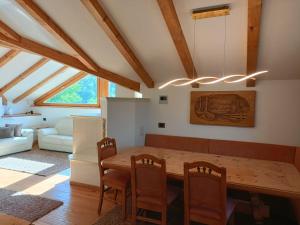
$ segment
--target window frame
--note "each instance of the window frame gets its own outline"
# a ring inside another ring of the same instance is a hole
[[[62,91],[66,89],[77,82],[81,81],[80,80],[85,78],[86,76],[77,81],[73,82],[72,82],[67,85],[61,90],[59,92],[50,94],[47,98],[40,102],[35,102],[34,105],[36,106],[43,107],[53,107],[72,108],[76,107],[83,108],[101,108],[101,103],[100,105],[101,97],[107,97],[108,95],[107,90],[109,89],[105,86],[108,86],[108,81],[104,80],[101,80],[100,77],[97,77],[97,104],[76,104],[70,103],[72,104],[64,103],[46,103],[46,101]]]

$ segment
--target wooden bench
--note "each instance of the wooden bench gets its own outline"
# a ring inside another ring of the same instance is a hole
[[[208,153],[222,155],[242,157],[257,159],[277,161],[285,162],[295,164],[299,170],[300,168],[300,149],[296,147],[290,146],[279,145],[259,143],[249,142],[234,141],[220,140],[199,138],[185,137],[173,136],[153,134],[146,134],[145,142],[145,146],[173,149],[186,151],[190,151],[202,153]]]
[[[276,161],[284,162],[294,164],[300,173],[300,147],[289,146],[260,143],[248,142],[236,141],[220,140],[200,138],[185,137],[164,135],[154,134],[146,134],[145,141],[145,146],[173,149],[185,151],[190,151],[202,153],[208,153],[222,155],[243,157],[257,159]],[[300,199],[291,199],[298,222],[300,224]]]

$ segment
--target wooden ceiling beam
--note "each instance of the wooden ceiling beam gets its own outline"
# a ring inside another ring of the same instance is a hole
[[[62,73],[69,67],[67,66],[63,66],[63,67],[57,70],[53,73],[41,81],[37,84],[32,87],[17,97],[13,100],[13,103],[17,103],[24,99],[24,98],[28,96],[43,86],[48,82]]]
[[[28,51],[48,58],[69,66],[88,73],[102,78],[108,80],[135,91],[140,91],[140,86],[139,82],[134,81],[123,76],[112,72],[100,67],[98,67],[97,71],[90,69],[83,64],[76,58],[67,54],[61,52],[45,46],[36,42],[23,37],[17,41],[4,35],[4,34],[0,33],[0,44],[8,45],[18,49],[22,49],[24,51]]]
[[[57,38],[69,48],[73,50],[76,54],[75,57],[76,57],[86,66],[90,69],[97,70],[98,66],[79,46],[69,35],[65,33],[63,29],[52,19],[32,0],[17,0],[18,4],[24,8],[30,15],[40,23],[43,27]]]
[[[257,67],[258,54],[259,44],[260,23],[262,4],[262,0],[248,0],[248,28],[247,49],[247,74],[250,74],[257,71]],[[255,79],[248,79],[246,83],[247,88],[248,87],[254,87],[255,85]]]
[[[124,57],[138,75],[141,78],[148,88],[154,88],[154,82],[146,70],[133,51],[129,46],[117,28],[107,14],[104,9],[101,5],[97,0],[81,0],[81,1],[93,16],[97,22],[103,29],[108,36],[116,47]]]
[[[0,33],[1,33],[10,38],[16,40],[14,41],[19,41],[21,38],[22,37],[18,34],[12,29],[3,22],[0,19]]]
[[[61,91],[65,89],[83,78],[87,75],[89,74],[87,73],[82,71],[80,72],[79,72],[70,78],[54,88],[44,94],[35,100],[34,99],[34,103],[37,107],[38,105],[42,105],[46,104],[43,102],[57,94]]]
[[[23,80],[31,74],[47,63],[50,60],[46,58],[43,58],[29,68],[23,72],[7,84],[0,88],[0,95],[2,95],[8,91]]]
[[[189,49],[180,24],[174,5],[172,0],[157,0],[159,6],[167,26],[174,43],[186,73],[189,78],[193,78],[193,75],[197,77],[197,72],[194,65]]]
[[[20,51],[14,49],[9,51],[0,58],[0,67],[4,66],[6,64],[16,56]]]
[[[8,102],[6,97],[4,95],[0,95],[1,98],[2,96],[2,105],[7,105],[7,101]]]

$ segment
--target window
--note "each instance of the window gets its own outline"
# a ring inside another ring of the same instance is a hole
[[[60,92],[47,100],[46,101],[45,103],[68,104],[97,104],[97,77],[90,75],[88,75],[79,81]]]
[[[100,97],[110,96],[111,97],[116,97],[116,84],[103,79],[97,77],[92,75],[87,75],[78,73],[78,74],[61,84],[56,87],[35,100],[35,106],[48,106],[79,107],[100,107]]]
[[[115,83],[109,82],[109,97],[116,97],[116,84]]]
[[[97,77],[92,75],[88,75],[86,76],[75,83],[64,89],[58,93],[44,101],[42,105],[47,105],[51,106],[58,105],[69,106],[94,107],[98,107],[100,106],[99,101],[99,94],[98,87],[99,83]]]

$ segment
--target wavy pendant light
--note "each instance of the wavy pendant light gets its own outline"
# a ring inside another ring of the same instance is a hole
[[[195,79],[187,78],[177,78],[169,81],[165,83],[158,87],[158,89],[162,89],[168,86],[172,86],[179,87],[194,84],[192,83],[197,83],[203,85],[209,85],[218,83],[223,82],[229,84],[236,83],[244,81],[248,79],[252,79],[260,75],[264,74],[268,72],[267,70],[260,71],[247,75],[240,74],[226,75],[225,77],[225,73],[226,47],[226,14],[224,17],[224,23],[225,27],[224,31],[224,42],[223,63],[223,75],[222,77],[214,76],[207,76],[195,77],[195,69],[193,69],[193,78]],[[194,19],[194,33],[193,54],[193,61],[195,61],[195,32],[196,18],[192,18]]]

